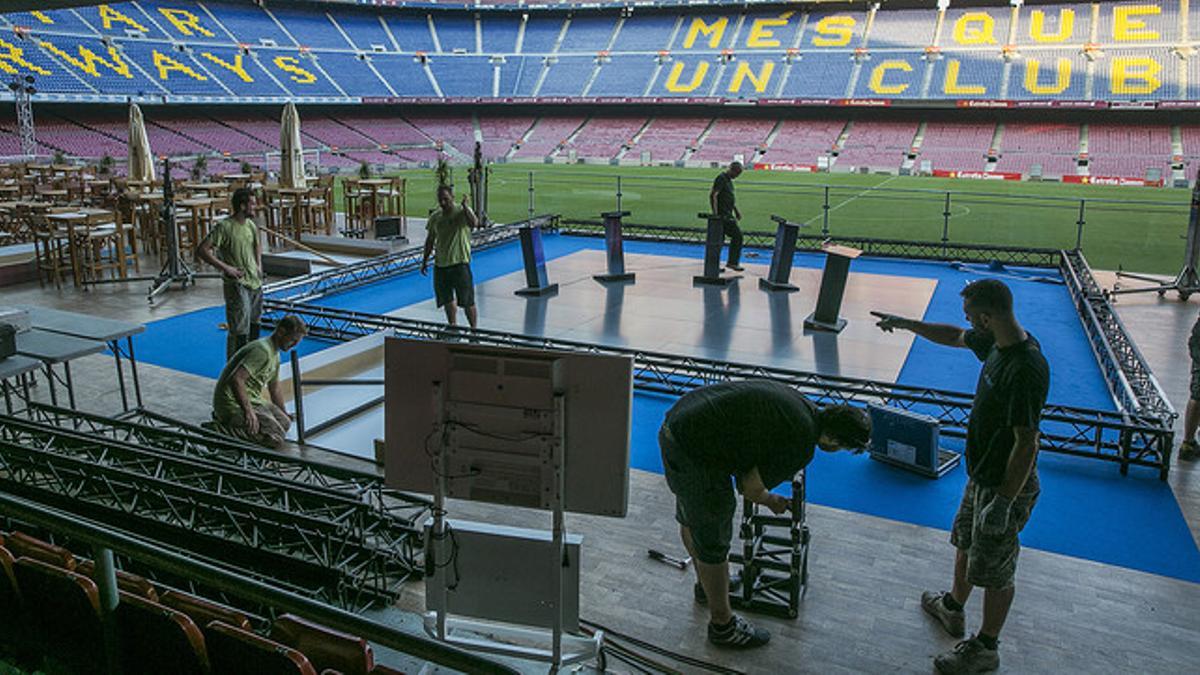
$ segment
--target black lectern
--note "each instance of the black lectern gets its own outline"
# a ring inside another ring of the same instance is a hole
[[[595,280],[601,282],[631,282],[635,280],[635,274],[625,271],[623,251],[622,218],[631,214],[627,211],[615,211],[602,213],[605,236],[607,265],[607,272],[603,274],[592,275]]]
[[[845,246],[835,245],[827,245],[823,247],[827,255],[815,311],[805,319],[804,325],[806,329],[811,329],[841,332],[847,321],[839,316],[840,308],[842,302],[851,261],[861,254],[860,250]]]
[[[724,235],[723,218],[713,214],[701,213],[697,216],[707,220],[707,228],[703,275],[693,276],[693,285],[707,285],[726,286],[740,276],[721,276],[720,271],[720,257],[724,242]]]
[[[541,228],[536,223],[520,228],[519,232],[527,287],[516,291],[517,296],[541,296],[558,292],[558,284],[549,284],[546,270]]]

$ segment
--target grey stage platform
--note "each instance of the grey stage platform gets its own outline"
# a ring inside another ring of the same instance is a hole
[[[551,280],[560,284],[560,294],[545,299],[514,296],[514,291],[525,286],[524,273],[516,272],[476,285],[481,328],[617,345],[649,350],[886,381],[896,380],[915,338],[908,332],[882,333],[868,312],[876,308],[907,316],[923,317],[936,287],[936,280],[851,272],[841,313],[849,322],[843,333],[805,332],[802,320],[814,309],[821,269],[793,269],[792,281],[800,290],[794,293],[770,293],[757,288],[757,278],[766,274],[768,265],[748,263],[742,279],[725,288],[692,288],[691,279],[703,266],[700,260],[648,255],[627,255],[627,269],[637,272],[637,284],[600,284],[591,275],[605,268],[604,252],[587,250],[556,259],[548,264]],[[382,336],[375,335],[303,358],[303,378],[382,378]],[[374,458],[374,439],[383,437],[382,405],[307,439],[318,445],[356,456]],[[305,416],[310,426],[382,394],[382,387],[338,387],[305,391]],[[393,311],[389,314],[443,323],[444,315],[432,299]]]

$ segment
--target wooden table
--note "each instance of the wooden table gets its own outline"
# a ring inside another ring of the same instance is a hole
[[[372,226],[378,210],[378,195],[380,188],[386,187],[391,185],[391,178],[369,178],[359,180],[359,186],[369,188],[370,194],[368,202],[369,215],[368,218],[368,227]]]
[[[230,184],[226,182],[187,182],[182,184],[182,188],[191,191],[204,193],[210,195],[215,192],[228,191]]]
[[[115,222],[114,213],[108,210],[92,208],[82,208],[77,210],[46,214],[47,220],[56,225],[64,227],[67,233],[69,254],[73,273],[74,285],[82,288],[82,272],[77,250],[79,243],[76,236],[76,227],[105,222]],[[120,262],[120,274],[122,278],[126,277],[124,247],[124,242],[119,240],[118,249],[118,258]],[[118,232],[119,237],[124,233]]]
[[[154,247],[145,250],[157,250],[158,234],[158,220],[154,205],[163,201],[164,197],[162,191],[141,191],[133,190],[126,193],[127,198],[133,203],[136,226],[145,245]]]
[[[292,208],[293,216],[293,235],[296,241],[300,241],[303,233],[303,204],[304,198],[309,192],[309,188],[289,188],[281,187],[276,190],[283,197],[290,197],[293,202]],[[282,220],[282,207],[281,209],[281,222]]]
[[[233,181],[243,181],[251,179],[251,174],[243,173],[227,173],[225,174],[221,174],[221,176],[224,180],[232,182]]]

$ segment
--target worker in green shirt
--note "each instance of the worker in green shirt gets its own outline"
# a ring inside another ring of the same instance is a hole
[[[248,343],[239,349],[227,363],[220,375],[213,393],[212,428],[221,433],[272,448],[280,447],[290,426],[292,417],[285,409],[285,404],[278,378],[280,361],[279,353],[293,348],[306,335],[307,329],[302,320],[292,314],[280,319],[272,335]],[[263,395],[266,389],[269,399]]]
[[[462,306],[472,330],[477,327],[477,317],[471,268],[470,230],[482,226],[469,205],[466,195],[459,206],[455,205],[453,188],[444,184],[436,190],[439,208],[430,215],[426,228],[427,232],[420,271],[425,276],[431,255],[436,251],[434,258],[434,289],[437,306],[444,308],[449,326],[457,326],[457,307]]]
[[[220,271],[224,280],[223,288],[226,310],[227,337],[226,352],[227,361],[244,345],[259,337],[262,303],[261,249],[258,229],[253,219],[257,209],[256,197],[249,188],[241,188],[233,192],[231,203],[232,212],[230,216],[217,223],[201,242],[197,250],[197,256]]]

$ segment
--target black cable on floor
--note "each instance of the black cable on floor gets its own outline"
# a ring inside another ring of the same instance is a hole
[[[638,647],[670,658],[684,664],[722,675],[745,675],[741,671],[723,666],[675,652],[644,641],[637,638],[614,631],[600,624],[580,618],[580,625],[594,630],[601,630],[617,639]]]

